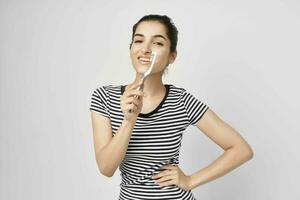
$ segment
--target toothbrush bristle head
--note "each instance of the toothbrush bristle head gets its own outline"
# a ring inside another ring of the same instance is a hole
[[[150,62],[153,61],[153,60],[156,56],[156,52],[152,52],[150,58]]]

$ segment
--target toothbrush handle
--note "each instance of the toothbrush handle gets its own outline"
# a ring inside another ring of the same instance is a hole
[[[138,89],[139,91],[143,91],[143,88],[144,84],[142,82],[142,85],[138,87]],[[134,99],[137,99],[140,98],[136,95],[134,95]],[[132,113],[132,109],[130,109],[129,112]]]

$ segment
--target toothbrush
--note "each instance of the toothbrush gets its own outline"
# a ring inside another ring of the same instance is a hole
[[[138,87],[139,92],[140,91],[143,91],[144,86],[144,82],[147,77],[148,77],[152,70],[156,59],[157,54],[156,52],[152,52],[150,59],[151,63],[150,67],[143,75],[142,81],[141,82],[141,86]],[[138,96],[136,95],[133,96],[135,97],[133,98],[138,99]],[[131,113],[132,111],[130,108],[129,112]]]

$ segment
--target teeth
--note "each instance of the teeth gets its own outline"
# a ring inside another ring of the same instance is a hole
[[[139,60],[146,62],[150,62],[150,59],[144,58],[139,58]]]

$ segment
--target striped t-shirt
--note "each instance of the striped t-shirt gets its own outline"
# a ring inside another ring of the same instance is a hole
[[[209,107],[189,92],[182,88],[169,84],[164,84],[166,91],[164,98],[158,106],[149,113],[140,113],[135,123],[125,156],[119,167],[122,179],[120,186],[119,200],[185,200],[196,200],[191,190],[186,191],[175,185],[161,187],[152,180],[151,176],[158,173],[162,165],[171,164],[179,165],[179,154],[181,145],[182,135],[186,128],[190,125],[195,125],[200,119]],[[115,135],[122,122],[124,116],[120,104],[120,97],[123,95],[126,85],[107,85],[98,87],[93,91],[91,99],[90,110],[98,113],[110,119],[111,120],[112,134]]]

